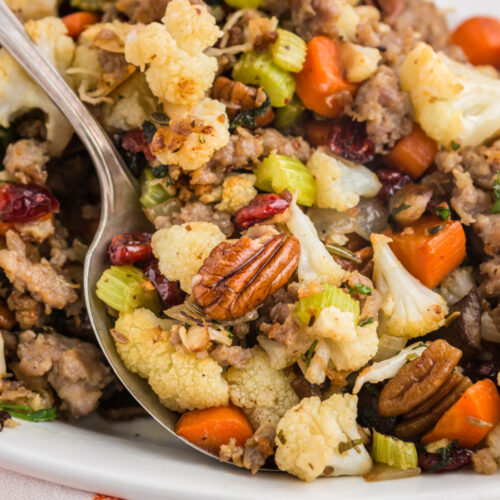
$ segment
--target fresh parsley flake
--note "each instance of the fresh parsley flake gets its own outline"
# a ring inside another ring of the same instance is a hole
[[[353,288],[352,287],[349,293],[351,294],[358,293],[364,295],[371,295],[372,291],[372,289],[364,285],[360,284],[355,284]]]
[[[450,209],[444,206],[437,206],[434,210],[435,215],[443,221],[447,220],[450,216]]]
[[[243,127],[251,129],[255,129],[257,126],[255,119],[255,117],[262,116],[266,114],[270,108],[271,105],[269,96],[266,93],[266,99],[263,104],[257,107],[242,111],[237,114],[230,126],[230,130],[233,131],[240,127]]]
[[[151,170],[153,177],[158,178],[162,178],[169,177],[168,170],[168,166],[166,165],[159,165],[157,166],[153,166]],[[168,179],[168,184],[170,184],[170,179]]]
[[[147,120],[143,122],[142,127],[147,141],[149,145],[150,144],[157,130],[156,126],[151,122]]]
[[[170,122],[170,118],[164,113],[160,112],[156,112],[151,115],[152,120],[162,125],[168,125]]]
[[[454,141],[451,141],[450,146],[450,148],[454,151],[456,151],[460,149],[461,145],[458,143]]]
[[[302,359],[306,365],[308,368],[315,351],[318,341],[319,340],[315,339],[309,348],[306,354],[302,355]]]
[[[374,317],[369,317],[364,319],[363,319],[359,322],[359,326],[362,327],[363,327],[374,322],[375,321]]]

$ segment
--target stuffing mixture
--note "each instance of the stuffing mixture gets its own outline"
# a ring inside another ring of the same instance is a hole
[[[490,17],[472,17],[450,32],[442,12],[429,0],[74,0],[7,0],[28,34],[102,124],[141,185],[140,201],[150,225],[143,233],[117,234],[109,244],[109,265],[96,286],[115,323],[110,333],[126,368],[146,380],[163,405],[179,415],[175,431],[186,440],[226,461],[256,473],[260,468],[277,468],[308,482],[322,476],[352,475],[375,481],[469,468],[488,475],[500,468],[500,84],[500,21]],[[77,419],[97,410],[110,418],[131,418],[144,413],[116,380],[96,344],[82,298],[82,263],[100,216],[99,188],[90,160],[63,115],[4,49],[0,49],[0,354],[0,427],[13,427],[15,420]]]

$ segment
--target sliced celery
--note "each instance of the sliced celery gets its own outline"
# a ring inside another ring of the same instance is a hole
[[[302,103],[298,97],[294,96],[292,100],[285,106],[278,109],[273,123],[275,127],[281,129],[289,127],[299,121],[302,116],[304,111],[304,107]]]
[[[112,266],[103,273],[96,286],[96,295],[109,306],[121,312],[130,312],[140,307],[145,307],[157,313],[160,309],[160,305],[158,296],[156,291],[144,273],[140,270],[132,266]]]
[[[263,4],[264,0],[224,0],[226,4],[232,7],[237,9],[252,8],[256,9],[258,8]]]
[[[416,448],[414,442],[406,442],[390,436],[379,433],[375,430],[373,430],[372,456],[375,462],[398,467],[405,470],[414,468],[418,466],[418,457]]]
[[[316,195],[316,187],[314,178],[304,164],[293,158],[282,155],[271,154],[264,159],[255,172],[257,179],[256,186],[263,191],[281,193],[286,189],[292,193],[298,193],[297,202],[302,205],[311,206],[314,202]]]
[[[271,47],[271,51],[274,62],[281,68],[294,73],[300,72],[305,62],[307,50],[307,44],[302,38],[289,31],[281,29],[277,29],[278,37],[276,41]]]
[[[148,168],[143,171],[141,178],[141,192],[140,203],[146,208],[150,208],[164,202],[173,195],[168,192],[160,180],[153,175],[152,169]]]
[[[357,324],[360,312],[359,302],[351,297],[349,294],[336,287],[329,285],[324,285],[323,289],[324,291],[299,300],[297,304],[297,316],[302,323],[309,324],[311,317],[317,317],[322,309],[333,306],[343,312],[350,312],[353,314],[355,323]]]
[[[289,72],[281,68],[273,62],[272,55],[268,53],[257,54],[254,50],[243,54],[238,60],[233,68],[232,75],[233,79],[243,83],[262,87],[269,97],[273,107],[283,107],[291,100],[295,92],[295,79]]]

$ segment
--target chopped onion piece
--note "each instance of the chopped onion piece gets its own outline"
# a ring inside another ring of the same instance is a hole
[[[363,477],[366,481],[371,482],[388,480],[399,479],[418,476],[422,473],[420,467],[411,468],[411,469],[404,470],[398,467],[390,466],[381,464],[377,464],[371,469],[369,473],[365,474]]]
[[[271,367],[278,370],[286,368],[288,365],[287,349],[286,345],[271,339],[264,335],[257,335],[257,341],[262,348],[268,355],[270,359]]]
[[[375,362],[383,361],[396,355],[406,346],[408,339],[403,337],[397,337],[385,334],[383,334],[379,340],[379,345],[377,353],[374,358]]]
[[[2,377],[6,375],[7,374],[6,363],[4,348],[4,341],[2,333],[0,331],[0,377]]]
[[[361,371],[356,380],[353,391],[353,395],[359,393],[363,385],[368,382],[373,383],[377,383],[395,376],[399,370],[408,360],[409,355],[413,360],[415,356],[420,356],[428,346],[429,343],[417,342],[400,351],[397,355],[383,361],[375,363]]]
[[[330,350],[327,344],[324,340],[319,340],[316,346],[313,356],[305,373],[305,379],[312,384],[321,384],[325,381],[328,364],[330,356]]]
[[[496,343],[500,343],[500,332],[497,328],[492,319],[489,313],[486,310],[481,317],[481,336],[483,340],[490,342]]]

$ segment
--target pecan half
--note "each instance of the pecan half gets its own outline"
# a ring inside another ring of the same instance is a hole
[[[388,382],[381,392],[379,403],[379,414],[385,417],[402,415],[409,412],[434,395],[447,380],[462,356],[462,352],[441,338],[431,343],[427,350],[419,357],[403,366],[398,372],[395,377]]]
[[[285,238],[281,233],[277,235],[268,235],[255,239],[244,236],[235,242],[225,241],[214,248],[193,280],[192,284],[193,294],[198,302],[204,309],[205,314],[212,319],[222,321],[235,319],[243,316],[263,302],[265,298],[272,294],[287,282],[297,267],[300,254],[300,245],[298,240],[294,237]]]

